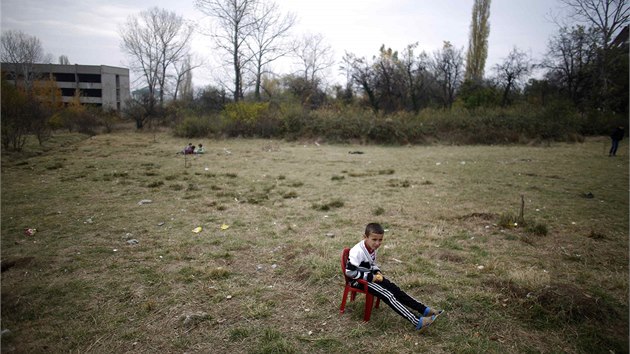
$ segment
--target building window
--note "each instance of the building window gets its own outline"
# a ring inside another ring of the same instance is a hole
[[[95,97],[99,98],[102,97],[102,90],[100,89],[83,89],[79,90],[79,92],[80,97]],[[67,97],[71,97],[75,96],[76,89],[72,88],[61,88],[61,92],[62,96]]]
[[[73,97],[75,94],[76,89],[72,88],[61,88],[61,95],[65,97]]]
[[[102,97],[102,90],[100,89],[82,89],[81,91],[81,95],[87,97]]]
[[[119,75],[116,75],[116,101],[120,102],[120,79]]]
[[[79,82],[88,83],[101,83],[101,75],[99,74],[83,74],[79,73],[78,76]]]
[[[61,82],[74,82],[76,81],[75,76],[75,74],[69,73],[53,73],[53,75],[56,81]]]

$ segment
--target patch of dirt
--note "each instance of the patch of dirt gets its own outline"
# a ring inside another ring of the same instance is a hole
[[[20,258],[9,259],[5,259],[0,261],[0,264],[1,272],[5,272],[14,267],[23,267],[27,266],[33,262],[34,258],[35,257],[18,257]]]
[[[437,253],[435,257],[440,260],[445,261],[457,263],[461,263],[464,262],[464,257],[461,256],[453,252],[449,251],[442,251],[438,253]]]
[[[504,281],[506,280],[494,279],[491,279],[484,281],[484,285],[499,291],[501,293],[508,297],[513,298],[526,298],[531,291],[530,289],[527,289],[516,283],[510,280]]]
[[[492,220],[497,218],[498,216],[497,214],[489,213],[472,213],[459,217],[459,219],[466,220],[473,219]]]
[[[555,314],[559,317],[571,322],[578,322],[586,319],[590,319],[602,321],[611,317],[617,317],[617,311],[611,304],[596,296],[590,294],[576,286],[571,284],[553,284],[538,290],[535,294],[535,300],[539,304],[547,311]]]
[[[496,279],[492,279],[484,282],[485,285],[496,290],[507,297],[524,301],[522,304],[528,308],[535,304],[541,307],[543,311],[550,316],[566,322],[571,322],[575,323],[589,319],[589,320],[604,321],[610,319],[618,318],[619,316],[615,306],[609,302],[597,296],[590,294],[586,291],[572,284],[555,283],[536,289],[528,289],[512,281],[507,281]]]

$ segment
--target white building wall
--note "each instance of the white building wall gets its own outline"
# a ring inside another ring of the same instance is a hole
[[[110,66],[81,65],[33,64],[33,71],[40,74],[45,77],[49,77],[50,73],[65,76],[65,80],[56,82],[57,86],[65,92],[62,96],[63,102],[72,102],[75,89],[84,90],[80,98],[81,103],[102,105],[103,109],[111,109],[119,111],[124,108],[126,100],[130,98],[129,71],[127,68],[114,67]],[[100,75],[100,82],[86,82],[81,80],[82,75]],[[2,63],[2,70],[14,70],[15,65],[8,63]],[[90,97],[86,96],[87,90],[92,90]],[[93,90],[100,90],[100,95],[94,94],[98,92]]]

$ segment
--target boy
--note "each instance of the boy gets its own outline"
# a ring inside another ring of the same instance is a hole
[[[351,279],[362,279],[368,281],[368,291],[383,301],[401,316],[411,322],[418,331],[431,325],[433,321],[444,311],[432,309],[417,301],[402,290],[395,284],[383,276],[376,264],[376,258],[377,250],[383,242],[384,230],[380,224],[376,223],[371,223],[366,226],[363,240],[358,243],[350,250],[345,272],[346,276]],[[351,285],[359,287],[357,281]],[[418,311],[418,316],[410,310]]]

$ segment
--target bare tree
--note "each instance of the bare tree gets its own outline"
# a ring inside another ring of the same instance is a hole
[[[61,93],[52,79],[47,80],[40,74],[35,72],[34,64],[50,61],[52,57],[48,54],[44,54],[40,40],[23,32],[10,30],[2,33],[0,40],[1,45],[0,58],[5,64],[2,69],[7,73],[9,79],[14,80],[14,84],[10,84],[2,77],[2,126],[2,143],[5,148],[11,148],[17,151],[21,150],[25,143],[27,134],[35,134],[41,144],[50,134],[48,119],[61,106]]]
[[[367,102],[375,112],[381,110],[387,113],[402,110],[409,110],[418,111],[422,104],[422,100],[426,98],[427,83],[431,80],[428,71],[429,61],[428,56],[423,52],[417,56],[413,51],[417,48],[418,42],[407,46],[401,54],[383,45],[379,50],[379,54],[369,61],[364,58],[357,58],[354,54],[346,53],[343,59],[341,70],[346,73],[349,81],[348,87],[356,86],[362,91]]]
[[[490,12],[490,6],[491,0],[474,0],[470,30],[469,44],[466,59],[466,63],[465,80],[479,82],[483,81],[485,63],[487,58],[488,44],[488,38],[490,30],[489,20]]]
[[[531,71],[531,66],[529,58],[527,54],[514,47],[503,62],[494,66],[498,83],[503,86],[503,92],[502,105],[504,106],[509,103],[509,94],[516,88],[518,88],[522,80],[526,78]]]
[[[195,0],[195,6],[201,11],[215,20],[215,25],[213,30],[210,35],[214,39],[216,47],[229,57],[227,61],[233,68],[233,93],[234,101],[239,101],[244,97],[243,76],[246,65],[251,61],[251,53],[247,50],[246,39],[250,37],[256,27],[257,20],[255,15],[259,0]]]
[[[630,8],[627,0],[561,0],[571,11],[571,17],[579,22],[594,26],[601,33],[601,46],[607,50],[614,34],[628,23],[630,19]]]
[[[299,74],[308,82],[314,82],[318,79],[318,75],[334,65],[333,50],[325,41],[323,35],[319,34],[306,34],[296,43],[294,51],[299,61],[298,65],[300,66]]]
[[[122,39],[121,48],[133,61],[131,65],[132,70],[140,72],[146,82],[149,92],[148,102],[149,104],[148,111],[152,112],[156,96],[158,96],[160,107],[163,104],[169,70],[187,57],[192,33],[192,27],[186,24],[183,18],[173,12],[154,7],[135,15],[130,16],[125,24],[119,28]]]
[[[379,55],[374,57],[375,61],[373,67],[375,74],[375,85],[379,102],[379,108],[384,110],[387,114],[405,108],[405,101],[408,89],[405,78],[405,73],[402,69],[402,64],[399,58],[398,52],[393,50],[382,45],[379,51]]]
[[[546,56],[541,65],[549,70],[547,77],[553,81],[563,89],[577,106],[586,96],[592,80],[592,70],[597,58],[597,41],[595,37],[599,34],[593,29],[587,30],[582,26],[579,26],[569,29],[565,27],[560,29],[559,34],[550,39]]]
[[[265,66],[290,53],[291,49],[286,41],[290,31],[296,22],[295,15],[291,13],[282,15],[277,4],[273,2],[266,2],[259,5],[256,15],[257,20],[254,25],[254,29],[247,44],[252,54],[253,59],[255,82],[255,98],[260,101],[260,94],[261,82]]]
[[[376,82],[375,73],[372,67],[374,65],[364,58],[358,58],[355,54],[346,52],[342,60],[341,70],[346,72],[349,77],[349,82],[359,87],[362,92],[367,96],[368,102],[373,111],[377,112],[380,108],[376,93]]]
[[[60,55],[58,59],[60,65],[70,65],[70,63],[69,58],[65,55]]]
[[[461,84],[462,80],[464,64],[463,54],[463,49],[456,49],[449,41],[445,41],[442,49],[435,52],[431,65],[434,77],[440,89],[440,97],[444,107],[451,107],[455,99],[455,93]]]
[[[163,103],[167,77],[167,72],[171,66],[176,67],[182,61],[188,58],[192,33],[193,28],[185,23],[184,19],[173,12],[167,12],[163,10],[159,14],[158,18],[161,23],[157,32],[161,51],[160,58],[160,72],[158,79],[160,90],[160,106]]]
[[[613,35],[623,27],[628,25],[630,18],[630,7],[627,0],[561,0],[571,11],[570,17],[579,22],[592,26],[598,30],[601,36],[600,46],[602,51],[598,61],[599,80],[601,84],[601,94],[606,95],[608,91],[609,80],[611,80],[608,69],[610,56],[609,51]]]
[[[1,62],[12,64],[12,79],[18,83],[18,79],[22,81],[27,92],[31,92],[33,87],[33,83],[37,75],[33,71],[33,64],[41,63],[47,60],[47,56],[45,55],[40,41],[37,37],[29,35],[21,31],[8,30],[2,33],[0,40],[2,48],[0,54]]]
[[[420,110],[421,102],[427,88],[429,79],[428,75],[429,59],[427,54],[423,52],[416,56],[413,51],[419,46],[417,42],[407,46],[403,52],[399,62],[399,69],[402,73],[403,80],[410,107],[415,113]]]

